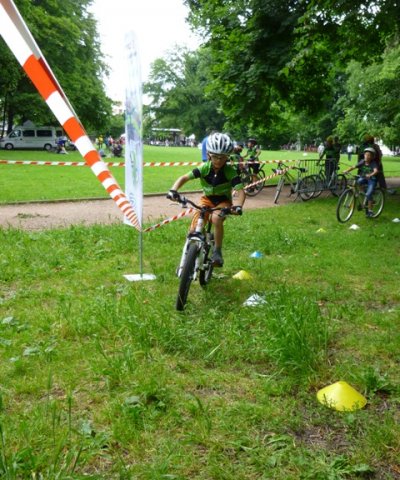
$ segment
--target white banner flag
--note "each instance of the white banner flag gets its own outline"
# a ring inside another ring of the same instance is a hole
[[[140,63],[136,38],[133,32],[129,32],[125,38],[125,46],[127,58],[127,79],[125,109],[125,192],[128,199],[137,216],[141,228],[142,224],[143,192],[143,156],[142,133],[142,85],[141,78]],[[126,218],[125,223],[132,224]]]

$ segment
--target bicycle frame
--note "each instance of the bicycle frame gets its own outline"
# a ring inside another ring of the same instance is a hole
[[[296,200],[299,195],[303,200],[307,200],[311,198],[312,192],[309,193],[301,177],[301,173],[307,172],[305,168],[295,166],[289,167],[282,162],[278,162],[278,168],[273,170],[274,173],[281,174],[281,176],[278,182],[275,196],[274,203],[277,203],[281,192],[285,184],[290,186],[290,193],[289,195],[296,194]],[[297,170],[297,178],[289,171],[291,170]]]

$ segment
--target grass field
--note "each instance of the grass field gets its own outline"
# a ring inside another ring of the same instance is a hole
[[[137,232],[122,225],[79,227],[32,233],[0,228],[0,477],[7,479],[164,479],[283,480],[398,479],[400,474],[400,314],[399,225],[391,220],[399,215],[399,197],[392,195],[378,220],[353,217],[361,228],[355,232],[337,222],[333,197],[266,210],[248,211],[241,217],[227,219],[224,251],[226,264],[205,290],[193,284],[186,311],[180,314],[173,310],[178,283],[174,274],[187,228],[185,219],[143,236],[144,272],[157,275],[154,282],[126,283],[123,273],[138,273]],[[341,414],[316,402],[317,389],[343,379],[368,398],[366,408]],[[243,303],[254,292],[264,297],[266,304],[244,308]],[[236,281],[231,276],[243,268],[253,276],[251,281]],[[11,175],[29,168],[6,167]],[[260,260],[249,257],[256,249],[264,255]],[[54,175],[73,171],[54,168]],[[28,171],[43,171],[38,166]]]
[[[75,198],[107,197],[108,193],[103,188],[90,169],[86,167],[68,167],[21,165],[8,165],[0,164],[0,203],[20,201],[49,200]],[[175,179],[194,167],[145,167],[144,172],[144,193],[164,193],[169,189]],[[196,148],[160,147],[144,146],[144,162],[200,162],[200,151]],[[0,150],[0,160],[50,161],[57,162],[67,161],[71,162],[76,161],[81,162],[82,158],[78,152],[72,152],[67,156],[61,156],[57,154],[40,151],[10,151]],[[316,158],[316,155],[308,154],[306,158],[302,153],[262,151],[261,160],[276,160]],[[385,170],[387,176],[400,176],[400,158],[385,157]],[[120,185],[124,187],[124,169],[120,167],[112,167],[111,171]],[[199,188],[197,182],[192,182],[186,186],[191,189]],[[266,165],[264,169],[268,175],[274,165]],[[120,162],[119,158],[109,158],[105,161]],[[342,160],[343,165],[347,165],[347,157],[343,155]]]

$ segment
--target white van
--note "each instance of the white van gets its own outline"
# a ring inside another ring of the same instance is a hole
[[[56,146],[58,138],[63,135],[62,129],[57,129],[54,127],[42,126],[44,127],[28,126],[15,127],[7,136],[0,139],[0,148],[3,148],[7,150],[18,149],[40,149],[51,150]]]

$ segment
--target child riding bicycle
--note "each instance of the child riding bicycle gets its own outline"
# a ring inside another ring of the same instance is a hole
[[[351,167],[344,172],[345,174],[355,169],[359,169],[361,176],[357,180],[358,185],[367,185],[367,189],[365,194],[367,201],[367,208],[366,217],[373,217],[373,194],[376,188],[379,170],[379,165],[376,159],[376,150],[372,147],[368,147],[364,149],[364,158],[357,163],[354,167]]]
[[[167,194],[167,198],[178,202],[180,196],[178,191],[185,183],[196,178],[200,180],[203,191],[203,195],[199,203],[203,206],[225,208],[230,207],[233,214],[242,215],[242,209],[245,199],[245,195],[241,181],[235,168],[227,163],[230,154],[233,148],[233,144],[231,139],[227,134],[221,133],[213,133],[208,137],[206,146],[208,161],[199,167],[182,176],[177,179]],[[215,248],[212,259],[214,267],[223,267],[222,247],[224,230],[223,224],[224,218],[217,215],[212,215],[211,220],[215,229]],[[190,228],[191,233],[194,231],[199,213],[195,212]],[[235,201],[232,203],[232,189],[236,192]]]
[[[245,165],[242,153],[244,146],[245,145],[240,142],[235,142],[237,143],[234,143],[233,149],[229,157],[231,165],[235,168],[236,168],[238,174],[242,173],[245,169]]]
[[[257,140],[253,138],[248,139],[247,147],[247,151],[243,158],[250,162],[250,171],[251,171],[255,174],[259,173],[260,168],[259,157],[261,153],[261,150],[257,144]]]

